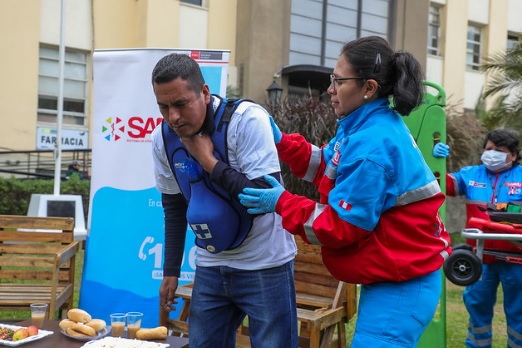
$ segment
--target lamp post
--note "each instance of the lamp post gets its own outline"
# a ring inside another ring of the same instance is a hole
[[[64,83],[65,35],[65,18],[66,14],[65,7],[65,0],[61,0],[60,36],[59,57],[59,93],[58,98],[56,140],[54,152],[55,163],[54,182],[54,189],[53,191],[54,195],[60,195],[61,173],[61,160],[62,156],[61,149],[62,146],[61,141],[61,136],[63,117],[63,105]]]
[[[279,102],[282,94],[283,89],[274,79],[270,86],[266,89],[266,90],[268,94],[269,101],[271,106],[275,106],[275,104]]]

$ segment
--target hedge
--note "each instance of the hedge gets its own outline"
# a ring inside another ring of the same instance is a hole
[[[29,205],[32,194],[53,194],[54,190],[54,180],[44,179],[28,179],[4,178],[0,177],[0,214],[5,215],[27,215]],[[68,180],[62,180],[60,184],[60,194],[81,195],[82,197],[84,212],[86,216],[89,208],[90,180],[81,179],[77,176],[73,176]]]

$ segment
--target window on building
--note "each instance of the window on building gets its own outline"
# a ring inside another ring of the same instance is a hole
[[[64,62],[63,109],[63,124],[76,125],[82,126],[86,124],[85,117],[85,109],[87,97],[87,57],[86,53],[66,49]],[[59,80],[60,67],[59,62],[59,51],[57,47],[40,47],[39,60],[38,103],[38,122],[45,122],[56,123],[58,112]]]
[[[440,55],[440,7],[432,5],[431,3],[430,7],[429,14],[428,39],[428,54],[435,55]]]
[[[329,84],[329,74],[335,66],[342,48],[346,42],[373,34],[390,40],[392,30],[390,26],[392,21],[394,0],[291,0],[291,8],[289,50],[289,66],[316,66],[325,67],[327,72],[310,70],[291,73],[288,77],[288,96],[289,100],[305,95],[321,96],[325,94]]]
[[[180,0],[181,2],[185,3],[194,4],[192,5],[202,6],[202,4],[203,0]]]
[[[507,49],[508,51],[512,49],[519,44],[519,37],[516,35],[514,35],[508,34],[507,43]]]
[[[467,67],[473,70],[479,70],[480,68],[481,45],[482,39],[482,31],[480,27],[473,25],[468,25],[467,38],[467,42],[466,65]]]
[[[339,53],[346,42],[365,36],[376,35],[389,39],[389,27],[393,0],[372,0],[356,1],[334,0],[291,0],[290,42],[289,65],[308,64],[324,66],[333,68],[337,61]]]

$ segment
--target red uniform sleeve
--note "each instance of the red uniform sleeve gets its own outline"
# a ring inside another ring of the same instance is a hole
[[[455,183],[453,177],[449,174],[447,172],[446,177],[446,195],[454,197],[456,195],[455,190]]]
[[[301,135],[296,133],[290,134],[283,133],[281,141],[276,145],[279,157],[281,161],[289,166],[292,173],[299,178],[303,178],[307,173],[309,169],[311,156],[312,156],[312,145]],[[314,185],[318,186],[321,180],[325,167],[324,159],[321,154],[320,164],[317,169],[317,173],[312,181]]]
[[[301,236],[304,241],[309,244],[319,244],[333,249],[342,248],[369,237],[369,232],[355,226],[339,218],[337,212],[328,205],[315,217],[311,218],[315,211],[318,203],[305,197],[291,194],[286,190],[279,199],[276,208],[276,212],[282,216],[282,221],[283,227],[292,234]],[[305,230],[305,224],[310,224],[314,235],[309,237]]]

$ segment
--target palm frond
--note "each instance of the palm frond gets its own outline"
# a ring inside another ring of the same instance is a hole
[[[495,101],[494,106],[486,111],[486,115],[482,119],[483,125],[490,130],[508,125],[512,126],[517,125],[522,125],[522,43],[520,43],[513,48],[507,51],[496,53],[487,58],[485,64],[482,65],[482,69],[490,74],[488,82],[483,93],[484,98],[493,97]]]
[[[484,98],[498,93],[508,94],[512,92],[510,91],[516,90],[522,88],[522,78],[517,80],[510,78],[503,74],[498,73],[491,76],[489,82],[486,87],[484,91]]]

